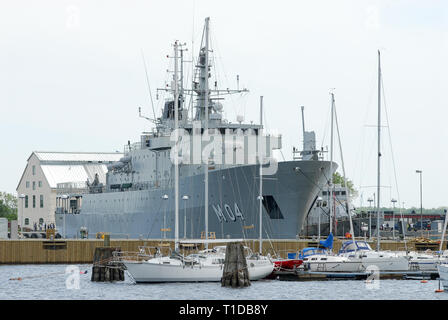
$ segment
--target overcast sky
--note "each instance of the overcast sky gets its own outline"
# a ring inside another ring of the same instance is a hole
[[[240,86],[250,89],[249,94],[224,101],[225,115],[233,123],[238,115],[243,115],[246,121],[258,122],[259,96],[263,94],[267,129],[283,134],[283,155],[287,161],[292,158],[292,147],[302,144],[300,106],[305,106],[305,128],[316,132],[318,146],[329,146],[330,89],[334,89],[346,171],[360,194],[354,205],[367,204],[367,198],[372,196],[376,184],[377,50],[381,50],[385,100],[383,115],[382,204],[388,206],[392,198],[399,198],[405,207],[420,206],[418,169],[423,170],[423,207],[447,206],[448,114],[448,2],[403,0],[377,1],[297,1],[232,1],[166,1],[60,1],[19,1],[0,2],[0,143],[1,149],[0,190],[14,193],[31,151],[121,151],[128,140],[138,141],[141,132],[149,130],[152,124],[138,117],[138,106],[147,116],[152,114],[141,54],[142,49],[148,65],[150,84],[155,100],[155,89],[165,85],[173,41],[179,40],[187,43],[188,50],[197,53],[205,17],[209,16],[219,84],[224,88],[236,86],[236,75],[240,76]],[[156,112],[160,115],[161,99],[156,104]],[[335,160],[340,164],[340,154],[336,151]]]

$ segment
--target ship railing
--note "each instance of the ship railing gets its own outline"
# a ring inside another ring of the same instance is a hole
[[[63,192],[67,193],[67,191],[76,190],[83,190],[87,188],[87,186],[86,181],[71,181],[73,182],[69,182],[57,183],[57,189],[58,193],[63,193]]]
[[[134,142],[136,143],[128,144],[124,145],[124,154],[126,154],[130,152],[132,150],[138,150],[142,149],[142,143],[140,142]]]
[[[69,209],[62,207],[56,207],[55,210],[55,214],[79,214],[81,211],[81,209],[75,207],[67,208]]]
[[[114,262],[129,261],[145,261],[153,257],[154,256],[138,252],[126,251],[123,251],[119,252],[113,252],[113,257],[112,257]]]
[[[85,189],[83,193],[101,193],[105,192],[106,188],[104,185],[101,184],[97,186],[90,186],[90,187]]]
[[[127,188],[121,188],[123,187],[113,189],[109,188],[107,192],[119,192],[130,191],[149,190],[153,189],[166,188],[173,187],[173,183],[172,179],[160,179],[156,181],[150,181],[134,183],[131,187]]]

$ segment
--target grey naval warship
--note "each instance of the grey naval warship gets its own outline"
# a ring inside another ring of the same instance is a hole
[[[209,47],[209,19],[206,18],[199,54],[194,63],[191,89],[184,88],[183,65],[183,45],[176,43],[173,59],[176,67],[170,84],[156,92],[164,95],[162,113],[158,119],[149,119],[155,124],[150,132],[143,132],[139,142],[126,144],[121,160],[108,165],[105,183],[87,182],[86,192],[76,195],[80,208],[71,211],[57,210],[55,214],[57,227],[66,238],[94,237],[100,232],[109,233],[111,238],[122,238],[173,239],[175,218],[174,187],[174,159],[178,159],[179,176],[178,185],[179,237],[188,239],[203,238],[206,230],[217,238],[257,239],[259,235],[259,193],[262,189],[262,215],[263,237],[274,239],[296,239],[307,215],[312,208],[320,192],[337,166],[316,156],[317,152],[297,160],[275,162],[272,151],[281,149],[281,136],[264,134],[262,124],[246,124],[240,116],[234,124],[223,118],[223,99],[230,94],[245,94],[246,89],[219,89],[216,80],[213,87],[209,86],[212,67],[212,51]],[[176,123],[179,127],[177,132],[183,132],[172,138]],[[178,107],[178,121],[174,121],[174,109]],[[264,169],[260,181],[260,165]],[[172,156],[175,147],[178,158]]]

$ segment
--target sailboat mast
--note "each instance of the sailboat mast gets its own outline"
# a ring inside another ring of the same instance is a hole
[[[184,81],[183,64],[184,60],[183,59],[183,54],[184,48],[183,50],[181,46],[180,53],[180,61],[181,65],[180,70],[180,96],[182,99],[182,105],[181,103],[182,109],[184,106]]]
[[[175,52],[174,61],[174,122],[175,138],[176,144],[178,141],[178,121],[179,117],[178,110],[179,97],[178,78],[178,44],[175,40],[174,47],[174,54]],[[175,249],[177,252],[179,245],[179,179],[178,156],[178,149],[176,148],[174,163],[175,179]]]
[[[346,211],[349,217],[350,229],[350,233],[352,237],[353,244],[355,244],[355,238],[353,224],[349,206],[350,193],[349,192],[348,183],[346,175],[345,166],[343,156],[341,140],[337,115],[336,106],[335,102],[333,103],[334,111],[334,116],[336,125],[336,129],[338,138],[339,150],[341,158],[341,162],[343,175],[344,189],[345,189],[346,199],[345,203]],[[355,251],[357,250],[357,246],[355,246]]]
[[[440,253],[438,254],[442,254],[443,243],[445,238],[445,235],[447,227],[448,220],[447,217],[447,212],[448,211],[444,210],[445,216],[444,222],[444,226],[442,232],[441,240],[440,241],[439,251]]]
[[[261,150],[262,138],[263,113],[263,96],[260,96],[260,129],[258,133],[258,139],[259,143],[258,147],[258,151],[259,157],[258,155],[259,165],[259,201],[259,250],[260,256],[262,253],[262,203],[263,199],[262,192],[262,154]]]
[[[330,224],[329,228],[331,234],[332,233],[333,223],[333,145],[334,119],[333,120],[334,114],[334,95],[335,94],[331,93],[331,122],[330,153],[330,172],[331,178],[330,176],[329,195],[330,195],[329,200],[330,209],[329,212],[330,220]]]
[[[204,107],[205,118],[204,123],[204,133],[208,138],[208,122],[209,114],[208,110],[209,90],[209,83],[208,79],[209,75],[209,16],[205,20],[205,77]],[[206,155],[204,170],[205,180],[205,184],[204,197],[205,201],[204,205],[205,213],[205,238],[208,242],[208,189],[208,155]],[[208,249],[208,243],[206,241],[205,248]]]
[[[378,49],[378,152],[377,175],[377,251],[381,250],[380,249],[380,167],[381,151],[380,147],[381,131],[381,71],[380,56],[380,52]]]
[[[304,106],[301,106],[302,121],[303,137],[303,151],[306,151],[305,133],[305,128],[304,111]]]

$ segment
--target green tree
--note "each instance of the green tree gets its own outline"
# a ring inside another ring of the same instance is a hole
[[[0,192],[0,217],[2,217],[6,218],[10,221],[11,220],[17,220],[17,197],[12,194],[11,194],[4,192]]]
[[[343,187],[345,187],[347,182],[347,187],[349,191],[352,198],[356,198],[358,196],[358,192],[357,191],[354,187],[354,185],[352,181],[348,179],[344,179],[340,173],[336,172],[333,175],[333,184],[339,184]]]

